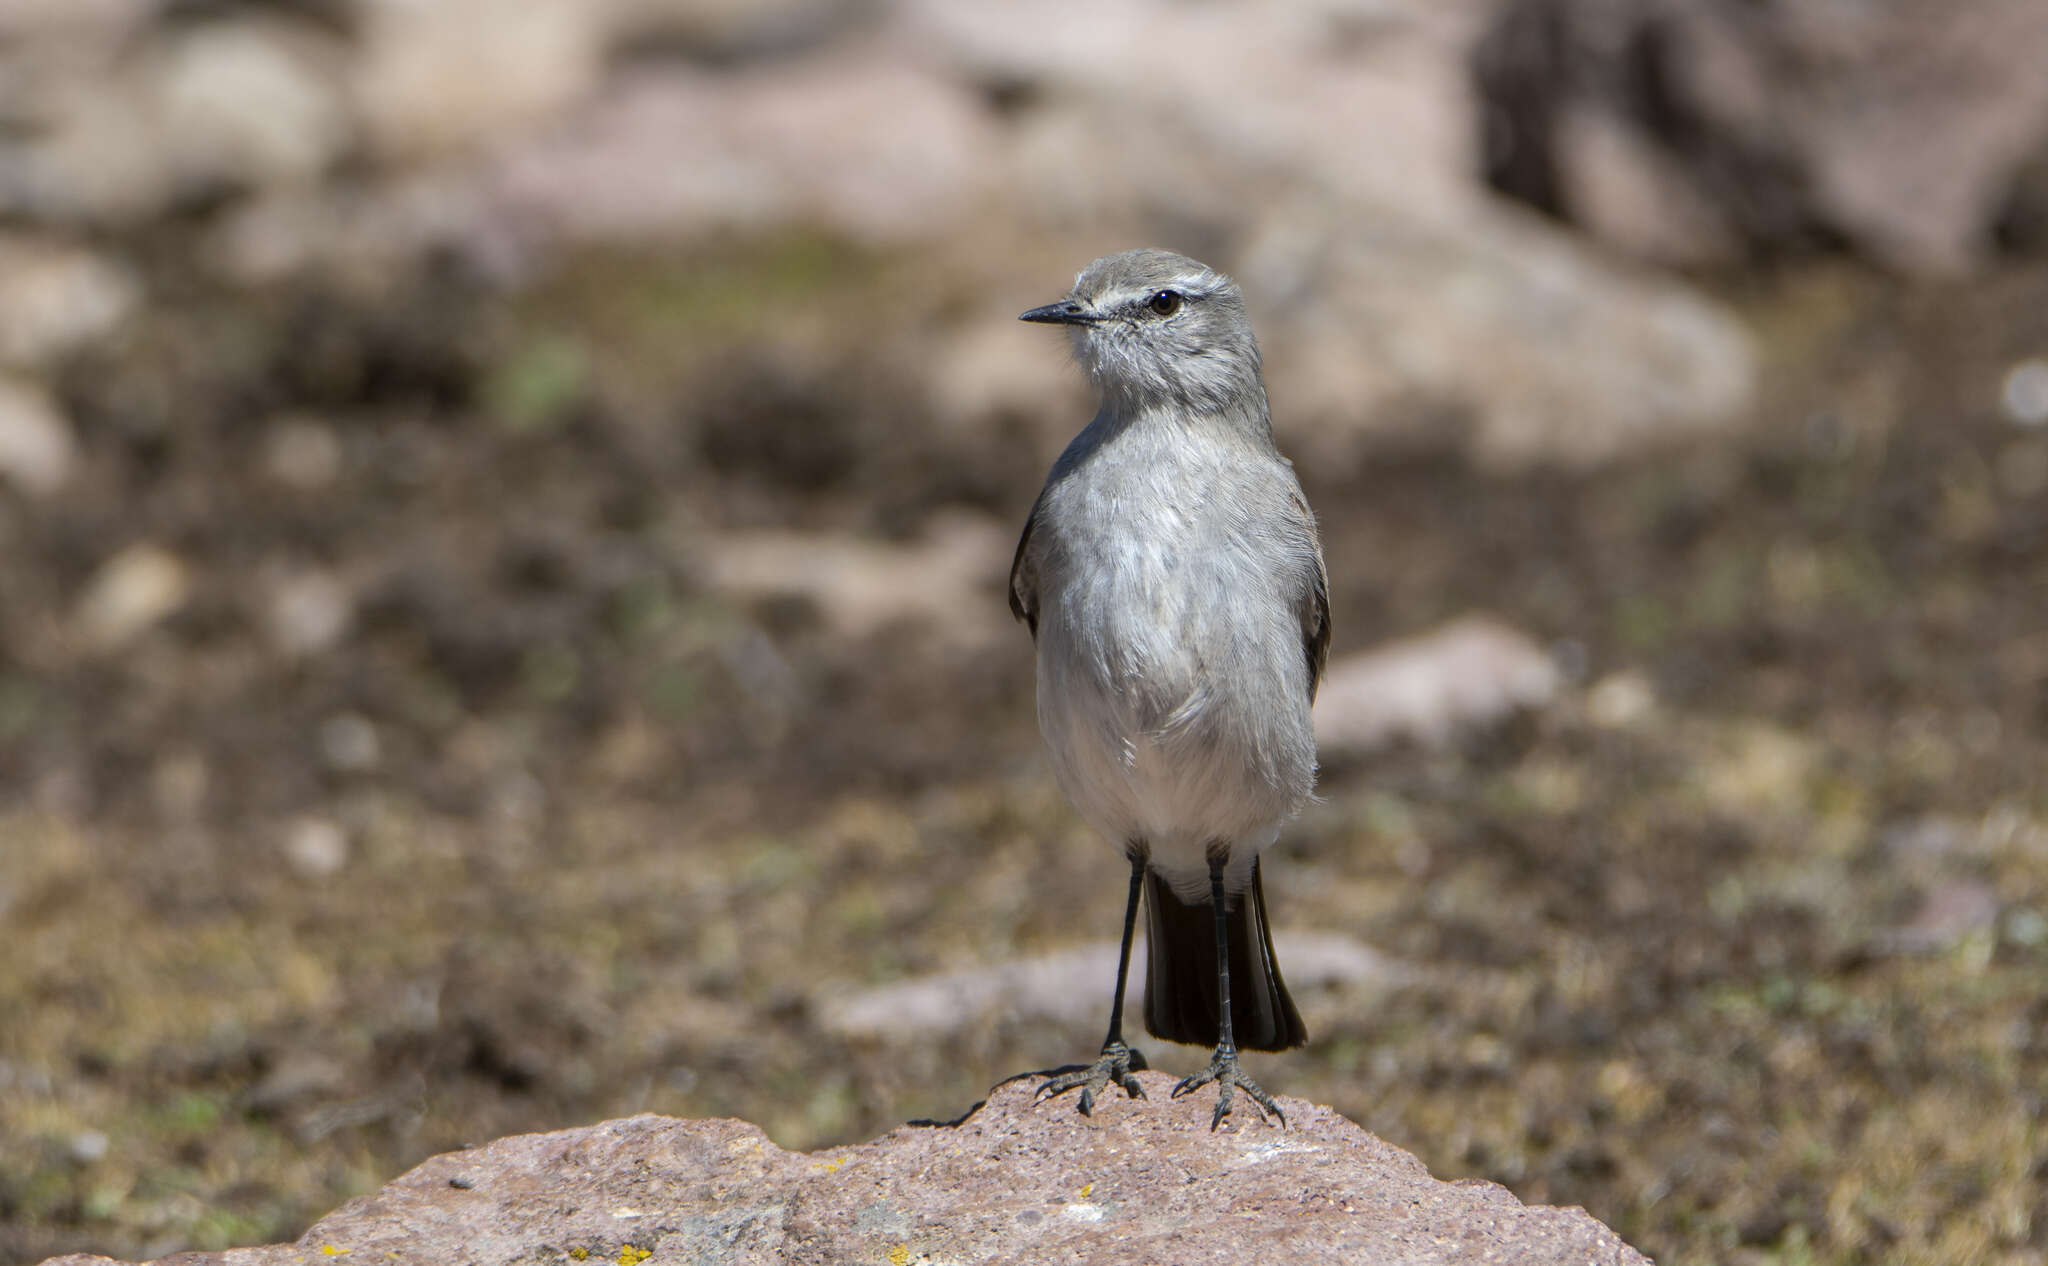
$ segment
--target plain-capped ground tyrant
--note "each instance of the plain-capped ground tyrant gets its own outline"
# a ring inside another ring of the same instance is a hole
[[[1112,1013],[1099,1059],[1041,1085],[1041,1098],[1079,1089],[1083,1113],[1111,1082],[1138,1097],[1143,1057],[1123,1041],[1121,1019],[1138,906],[1147,910],[1145,1026],[1156,1038],[1215,1047],[1209,1067],[1175,1086],[1176,1098],[1214,1081],[1220,1088],[1211,1128],[1230,1113],[1236,1089],[1279,1118],[1276,1102],[1239,1070],[1238,1051],[1295,1048],[1307,1035],[1274,957],[1258,856],[1313,793],[1317,758],[1310,709],[1330,645],[1327,581],[1315,522],[1293,469],[1274,442],[1259,354],[1237,284],[1188,257],[1146,248],[1105,257],[1086,266],[1065,299],[1023,313],[1021,320],[1066,326],[1079,364],[1100,394],[1100,409],[1056,461],[1021,533],[1010,580],[1011,607],[1035,639],[1037,715],[1059,784],[1082,817],[1125,853],[1130,879]]]

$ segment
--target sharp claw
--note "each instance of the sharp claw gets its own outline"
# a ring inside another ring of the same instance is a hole
[[[1259,1110],[1262,1120],[1269,1114],[1278,1119],[1280,1126],[1285,1127],[1284,1116],[1274,1099],[1243,1074],[1238,1066],[1234,1052],[1227,1056],[1220,1052],[1203,1072],[1184,1079],[1175,1086],[1171,1097],[1178,1099],[1212,1082],[1217,1083],[1219,1090],[1217,1104],[1212,1115],[1211,1130],[1217,1129],[1225,1118],[1234,1112],[1235,1091],[1241,1088]]]
[[[1145,1098],[1145,1093],[1131,1070],[1147,1066],[1138,1053],[1119,1043],[1104,1049],[1099,1059],[1087,1068],[1066,1072],[1049,1079],[1036,1089],[1032,1101],[1034,1106],[1074,1089],[1082,1090],[1077,1106],[1082,1115],[1091,1116],[1099,1094],[1109,1085],[1116,1084],[1131,1098]]]

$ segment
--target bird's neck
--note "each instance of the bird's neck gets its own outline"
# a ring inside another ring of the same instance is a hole
[[[1143,396],[1104,391],[1101,410],[1095,422],[1105,440],[1129,431],[1154,435],[1175,434],[1239,444],[1266,453],[1275,448],[1267,401],[1262,385],[1254,382],[1251,388],[1226,401],[1164,397],[1152,392]]]

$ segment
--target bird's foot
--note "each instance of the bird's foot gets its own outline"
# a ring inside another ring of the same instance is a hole
[[[1177,1084],[1170,1097],[1178,1099],[1214,1081],[1219,1086],[1219,1095],[1210,1128],[1214,1131],[1232,1111],[1234,1089],[1241,1089],[1261,1111],[1262,1115],[1270,1113],[1284,1128],[1285,1116],[1273,1097],[1242,1073],[1235,1048],[1222,1047],[1216,1051],[1209,1066],[1201,1073],[1187,1077]]]
[[[1097,1094],[1114,1081],[1131,1098],[1145,1098],[1145,1091],[1133,1072],[1149,1067],[1143,1055],[1120,1040],[1112,1040],[1103,1047],[1099,1058],[1091,1065],[1059,1073],[1040,1085],[1034,1095],[1034,1105],[1077,1088],[1083,1090],[1077,1104],[1081,1114],[1090,1116]]]

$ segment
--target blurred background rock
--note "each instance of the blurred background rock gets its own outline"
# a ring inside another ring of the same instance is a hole
[[[1324,706],[1325,799],[1283,838],[1270,879],[1316,1043],[1254,1075],[1340,1109],[1432,1165],[1589,1210],[1663,1261],[2048,1260],[2048,994],[2048,75],[2048,11],[2034,0],[1868,5],[1724,0],[1137,0],[1108,4],[882,0],[0,0],[0,1258],[87,1248],[133,1255],[278,1238],[438,1149],[639,1110],[749,1117],[788,1147],[851,1141],[913,1116],[956,1116],[997,1078],[1087,1051],[1121,889],[1111,855],[1065,809],[1037,751],[1027,646],[1000,597],[1013,535],[1044,468],[1089,407],[1058,343],[1013,323],[1093,256],[1141,242],[1183,249],[1239,275],[1266,348],[1277,424],[1324,520],[1339,638]]]

